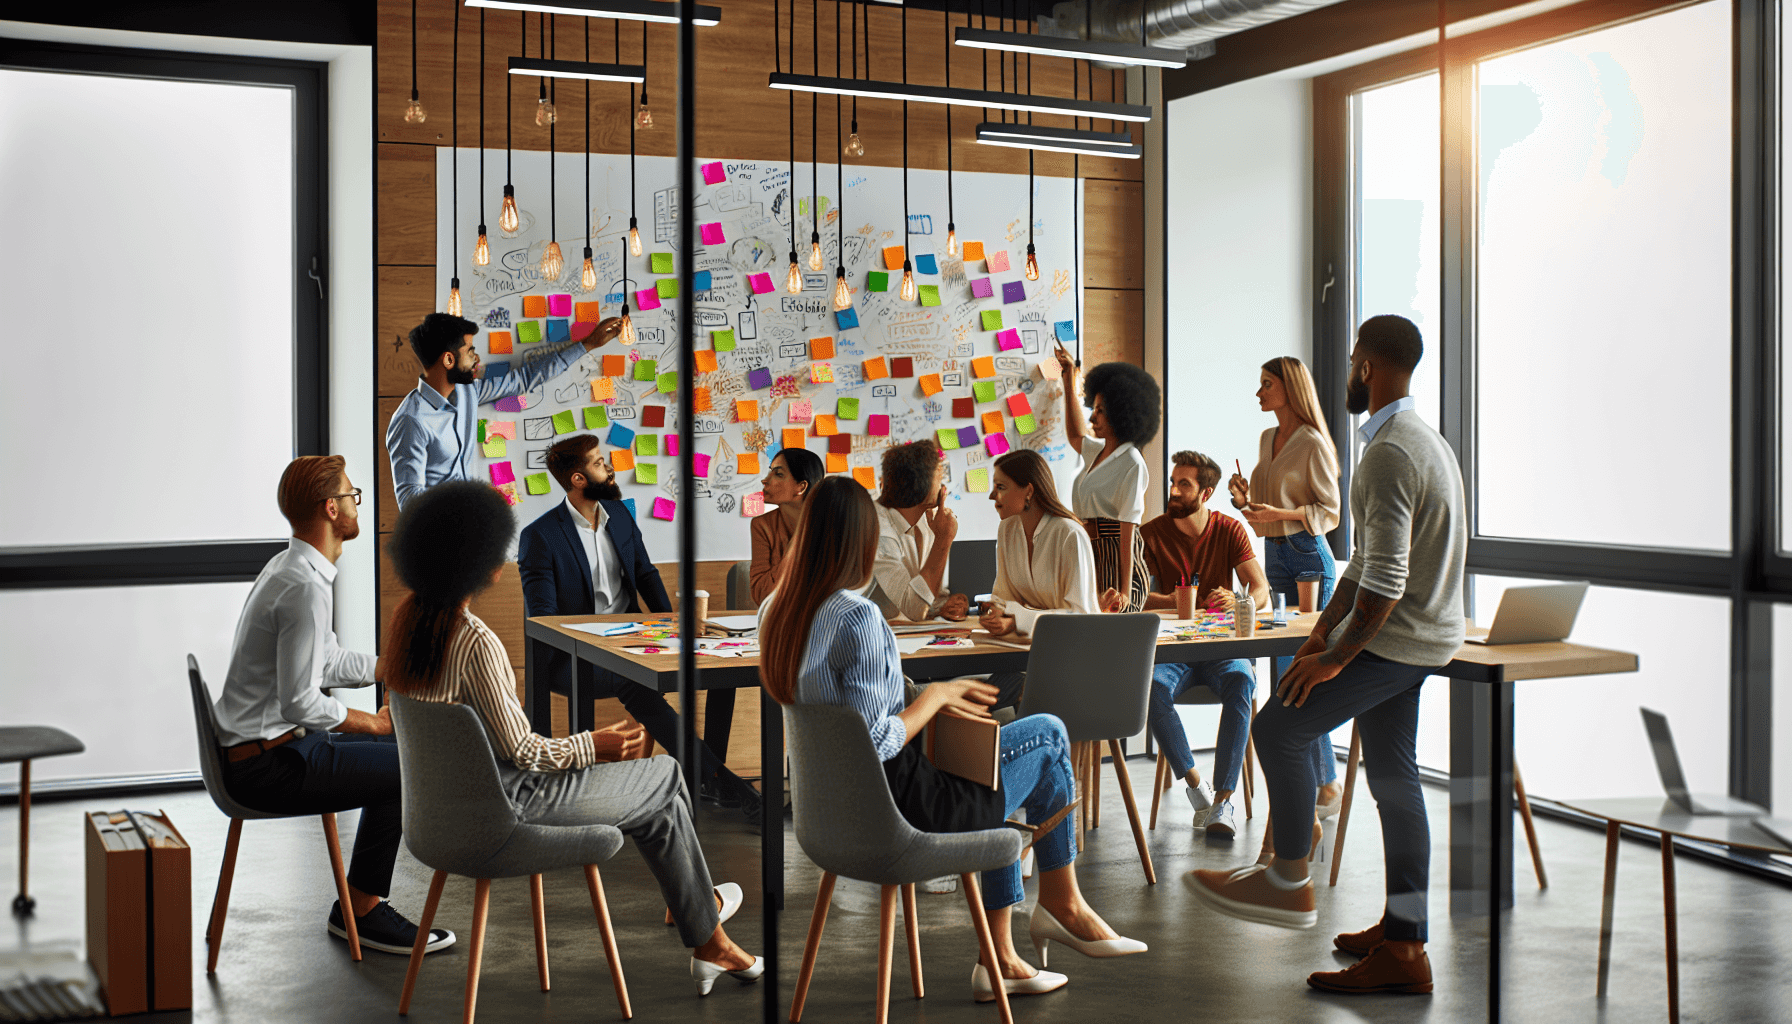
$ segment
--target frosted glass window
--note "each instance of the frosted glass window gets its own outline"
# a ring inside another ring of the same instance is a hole
[[[1730,547],[1731,5],[1709,2],[1485,61],[1477,70],[1481,217],[1478,262],[1478,510],[1481,535],[1607,544],[1726,550]]]
[[[34,779],[155,774],[199,770],[185,662],[188,653],[195,655],[215,697],[223,682],[237,621],[252,582],[105,588],[0,590],[0,651],[6,651],[6,680],[0,687],[0,722],[56,726],[80,738],[88,749],[81,755],[49,759],[34,765]]]
[[[0,479],[31,498],[0,503],[0,546],[32,546],[272,538],[288,533],[273,500],[279,474],[294,452],[294,93],[285,88],[0,69],[0,194],[7,198],[7,245],[0,246],[0,305],[7,313],[9,371],[0,375],[0,402],[8,439],[0,448]]]

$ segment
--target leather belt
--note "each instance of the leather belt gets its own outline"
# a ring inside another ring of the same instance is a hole
[[[258,740],[224,748],[223,752],[227,762],[236,763],[256,757],[300,737],[300,730],[294,729],[269,740]]]
[[[1285,535],[1279,536],[1268,536],[1264,538],[1267,542],[1280,544],[1287,543],[1287,539]]]

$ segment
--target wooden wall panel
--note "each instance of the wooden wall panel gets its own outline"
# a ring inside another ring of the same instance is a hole
[[[1085,181],[1084,288],[1143,288],[1144,254],[1143,183],[1097,180]]]
[[[1083,353],[1083,365],[1085,369],[1101,362],[1118,360],[1143,366],[1144,308],[1143,291],[1088,289],[1084,296],[1085,339]]]
[[[402,396],[416,387],[422,367],[408,345],[408,333],[433,307],[435,295],[434,266],[424,267],[382,266],[377,268],[378,298],[375,338],[377,357],[377,396]]]
[[[436,261],[435,167],[436,151],[433,147],[381,145],[377,147],[378,213],[377,262],[382,265],[396,264],[433,267]]]
[[[382,397],[377,400],[376,431],[376,445],[378,450],[380,485],[376,494],[377,530],[382,533],[389,532],[394,528],[398,514],[398,508],[390,468],[390,458],[385,442],[388,425],[402,397]]]

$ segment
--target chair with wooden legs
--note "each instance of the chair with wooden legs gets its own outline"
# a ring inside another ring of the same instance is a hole
[[[1037,619],[1028,659],[1026,688],[1020,707],[1019,717],[1043,713],[1054,714],[1062,721],[1073,744],[1090,743],[1080,780],[1092,800],[1100,787],[1090,784],[1100,766],[1100,744],[1107,744],[1147,883],[1155,884],[1155,871],[1118,738],[1136,735],[1145,728],[1157,636],[1162,619],[1153,612],[1126,614],[1046,614]],[[1100,821],[1092,811],[1091,826]]]
[[[27,917],[34,913],[36,902],[29,892],[29,855],[32,761],[46,757],[70,755],[85,752],[84,744],[77,738],[61,729],[45,726],[0,726],[0,763],[20,763],[19,814],[19,890],[11,904],[14,916]]]
[[[542,879],[543,872],[582,865],[623,1020],[633,1016],[597,863],[614,855],[624,845],[621,832],[611,825],[549,826],[520,823],[501,785],[496,763],[477,711],[463,704],[426,702],[392,694],[391,709],[399,751],[405,843],[413,855],[434,872],[401,993],[398,1013],[407,1015],[442,892],[449,873],[475,879],[463,1016],[464,1024],[474,1021],[491,879],[528,876],[530,882],[539,980],[542,991],[549,991]]]
[[[219,810],[231,819],[219,880],[205,935],[208,947],[206,974],[216,973],[243,823],[247,820],[284,818],[305,816],[270,813],[249,808],[235,801],[226,790],[223,779],[223,757],[213,703],[194,656],[188,654],[187,664],[202,776],[207,792]],[[362,953],[350,899],[334,812],[321,814],[324,835],[353,960],[361,961]]]
[[[1335,836],[1330,885],[1336,886],[1339,876],[1342,853],[1351,812],[1354,788],[1359,765],[1362,760],[1360,727],[1353,722],[1342,800]],[[1512,769],[1516,801],[1527,838],[1531,859],[1540,889],[1546,889],[1548,885],[1531,809],[1518,765],[1515,758]]]
[[[923,998],[924,989],[915,912],[914,883],[945,875],[959,875],[983,956],[996,963],[995,946],[979,893],[978,874],[1019,861],[1027,839],[1020,831],[1006,827],[974,832],[940,834],[919,832],[898,811],[861,715],[849,707],[830,705],[793,705],[782,708],[788,738],[795,835],[805,854],[823,870],[789,1019],[800,1022],[811,984],[836,878],[842,876],[882,886],[875,1020],[887,1024],[892,971],[895,907],[900,894],[905,919],[912,987],[916,998]],[[1013,1024],[1005,989],[998,984],[995,993],[1002,1024]]]
[[[1254,722],[1256,703],[1253,695],[1247,721],[1245,754],[1240,786],[1247,820],[1253,819],[1254,778],[1255,774],[1254,742],[1250,736],[1250,729]],[[1161,750],[1158,754],[1149,828],[1155,830],[1161,798],[1164,792],[1173,787],[1177,779],[1173,778],[1168,760]],[[1222,700],[1215,691],[1203,684],[1197,684],[1189,687],[1174,699],[1176,705],[1218,705]]]

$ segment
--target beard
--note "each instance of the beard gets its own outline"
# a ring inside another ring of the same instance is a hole
[[[1198,508],[1193,502],[1187,502],[1172,496],[1166,503],[1166,511],[1169,516],[1175,519],[1184,519],[1194,514]]]
[[[353,519],[339,518],[335,526],[335,530],[340,540],[345,542],[357,538],[360,532],[360,527],[358,517]]]
[[[471,385],[479,378],[475,370],[464,370],[456,367],[447,371],[446,378],[451,385]]]
[[[588,481],[583,490],[583,495],[587,500],[598,501],[604,500],[619,501],[622,497],[619,485],[615,482],[614,477],[601,482]]]
[[[1354,378],[1347,383],[1346,408],[1349,413],[1354,415],[1368,412],[1370,398],[1369,390],[1366,384]]]

